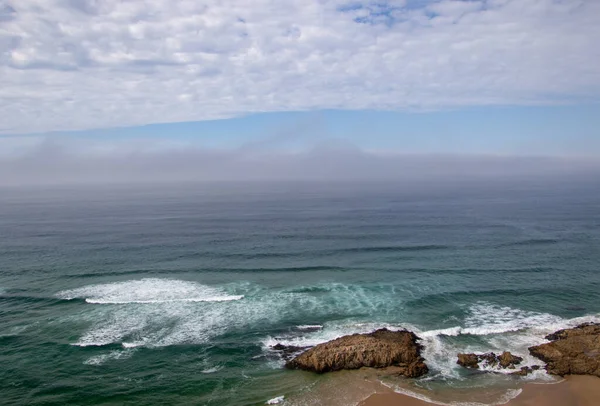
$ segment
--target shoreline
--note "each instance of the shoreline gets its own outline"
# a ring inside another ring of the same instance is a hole
[[[600,399],[600,378],[593,376],[572,375],[557,383],[526,383],[519,394],[506,402],[495,403],[496,405],[519,406],[597,406]],[[358,403],[359,406],[423,406],[435,404],[442,405],[459,405],[464,402],[473,402],[467,398],[458,402],[453,399],[429,401],[419,399],[413,396],[396,392],[382,385],[385,389],[371,395],[366,399]],[[474,405],[484,405],[484,403],[470,403]]]

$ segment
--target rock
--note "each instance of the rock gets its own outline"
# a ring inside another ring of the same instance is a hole
[[[587,323],[572,329],[561,330],[547,336],[546,338],[552,342],[536,346],[530,347],[529,350],[532,355],[546,362],[546,371],[551,374],[563,376],[568,374],[579,375],[594,375],[600,377],[600,324]]]
[[[299,353],[305,350],[310,347],[288,346],[280,344],[275,344],[277,345],[271,346],[271,349],[280,353],[281,357],[285,360],[289,360]]]
[[[534,366],[528,367],[529,366],[521,367],[519,371],[513,372],[512,371],[511,375],[524,376],[525,376],[535,371],[540,369],[540,366],[536,365],[532,365]]]
[[[498,363],[498,359],[495,353],[491,352],[492,353],[487,353],[479,356],[480,360],[480,361],[484,362],[487,366],[491,367],[495,367]]]
[[[554,341],[568,338],[577,336],[596,335],[600,335],[600,324],[594,323],[585,323],[576,327],[576,328],[560,330],[552,334],[548,335],[544,338],[550,341]]]
[[[525,376],[533,372],[532,368],[525,366],[526,367],[521,367],[519,371],[513,372],[512,371],[511,375],[524,376]]]
[[[515,369],[515,365],[519,364],[523,361],[522,357],[515,356],[510,353],[505,351],[501,354],[498,358],[499,363],[502,368]]]
[[[397,375],[408,377],[418,377],[426,374],[428,370],[421,355],[422,346],[417,343],[418,338],[414,333],[407,331],[400,331],[394,332],[383,328],[372,333],[366,334],[356,334],[342,337],[332,341],[318,345],[297,356],[286,364],[286,368],[307,370],[319,373],[342,370],[358,369],[362,367],[379,368],[396,367]]]
[[[478,356],[475,354],[458,354],[458,359],[457,364],[467,368],[479,368],[479,363],[478,365],[479,360]]]
[[[498,365],[502,368],[514,369],[516,365],[520,364],[523,360],[521,357],[515,356],[510,353],[505,351],[499,356],[492,352],[484,354],[458,354],[458,359],[457,364],[467,368],[479,368],[479,363],[483,363],[485,365],[483,366],[494,367]]]

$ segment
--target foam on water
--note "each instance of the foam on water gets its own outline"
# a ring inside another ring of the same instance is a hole
[[[201,371],[201,373],[206,374],[210,374],[215,373],[223,369],[223,366],[215,366],[213,367],[207,368]]]
[[[68,300],[78,298],[84,298],[88,303],[97,304],[127,304],[131,303],[146,304],[177,302],[213,302],[237,300],[243,299],[243,295],[228,295],[223,290],[188,281],[154,278],[88,286],[80,288],[59,292],[57,296]]]
[[[496,401],[491,403],[469,402],[452,401],[446,402],[439,401],[420,393],[403,388],[386,385],[392,389],[397,393],[417,399],[432,404],[444,406],[498,406],[506,404],[517,397],[522,393],[522,389],[509,389]]]
[[[85,365],[99,366],[102,365],[108,361],[113,360],[120,360],[130,358],[133,354],[133,350],[117,350],[91,357],[84,362]]]
[[[230,295],[222,288],[211,287],[194,282],[168,279],[149,278],[145,279],[90,286],[59,292],[57,296],[64,299],[84,298],[88,303],[101,304],[84,311],[82,318],[90,321],[92,325],[73,345],[80,346],[101,346],[119,343],[126,349],[141,347],[158,347],[188,343],[204,343],[211,337],[222,333],[228,328],[252,319],[243,305],[236,305],[244,295]]]
[[[272,405],[279,404],[283,403],[283,402],[285,398],[284,396],[280,396],[275,398],[274,398],[267,401],[266,404],[268,405]]]
[[[588,321],[600,321],[600,317],[593,315],[571,319],[565,319],[551,314],[526,311],[505,306],[501,306],[485,302],[478,302],[469,307],[463,326],[457,326],[443,329],[422,331],[415,327],[414,332],[421,337],[424,347],[423,356],[433,372],[428,379],[434,379],[438,377],[454,379],[462,379],[460,373],[461,367],[456,365],[456,353],[480,353],[509,351],[515,355],[522,357],[523,361],[519,366],[530,366],[544,364],[529,354],[528,347],[548,342],[543,338],[548,334],[563,328],[573,327]],[[445,339],[444,336],[458,337],[462,335],[480,336],[480,344],[471,344],[460,346]],[[543,370],[538,370],[524,379],[545,380],[552,380]],[[484,365],[482,369],[508,374],[514,371]]]
[[[140,347],[150,348],[184,344],[202,344],[217,336],[229,331],[243,332],[254,326],[274,325],[283,318],[295,318],[306,313],[307,309],[315,309],[316,316],[323,300],[309,293],[298,293],[282,291],[267,291],[255,285],[245,283],[235,284],[235,293],[244,293],[245,300],[205,301],[206,298],[223,297],[237,298],[243,295],[228,295],[224,289],[206,286],[193,282],[165,279],[143,279],[103,285],[93,285],[58,293],[61,298],[85,298],[103,305],[87,308],[80,317],[92,325],[74,344],[78,346],[101,346],[120,343],[125,349]],[[311,332],[321,330],[321,325],[299,325],[297,331]],[[326,311],[341,311],[344,307],[338,307]],[[336,305],[328,298],[324,298],[330,306]],[[107,302],[118,303],[105,307]],[[191,298],[203,300],[187,300]]]

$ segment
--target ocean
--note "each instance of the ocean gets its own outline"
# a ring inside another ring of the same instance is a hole
[[[502,389],[498,402],[517,393],[520,381],[551,381],[542,370],[522,379],[502,373],[481,374],[456,366],[457,352],[510,351],[525,358],[523,366],[540,363],[528,355],[527,347],[543,342],[543,334],[586,321],[600,321],[600,181],[538,181],[514,181],[389,184],[248,183],[20,188],[0,189],[0,404],[5,405],[250,405],[273,404],[300,405],[333,404],[314,397],[336,376],[284,370],[282,358],[269,347],[278,343],[302,346],[313,345],[347,334],[384,328],[408,328],[420,336],[430,374],[414,381],[386,382],[400,390],[433,397],[445,388],[465,390]]]

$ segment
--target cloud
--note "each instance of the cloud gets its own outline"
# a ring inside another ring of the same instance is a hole
[[[408,181],[432,181],[522,179],[551,179],[559,177],[600,177],[600,164],[597,160],[578,158],[520,157],[481,155],[420,154],[384,153],[363,150],[345,140],[324,139],[303,150],[293,151],[275,148],[270,144],[249,148],[245,146],[231,149],[211,149],[188,143],[174,143],[167,138],[155,139],[116,140],[67,137],[16,137],[0,138],[0,149],[10,152],[0,156],[0,186],[17,185],[145,183],[223,181]],[[18,140],[28,140],[27,144]]]
[[[584,0],[456,0],[422,1],[400,0],[381,2],[358,0],[153,0],[0,0],[0,133],[10,134],[113,127],[222,118],[257,112],[332,109],[431,110],[469,106],[518,104],[529,105],[597,101],[600,91],[600,49],[596,43],[600,35],[600,2]]]

